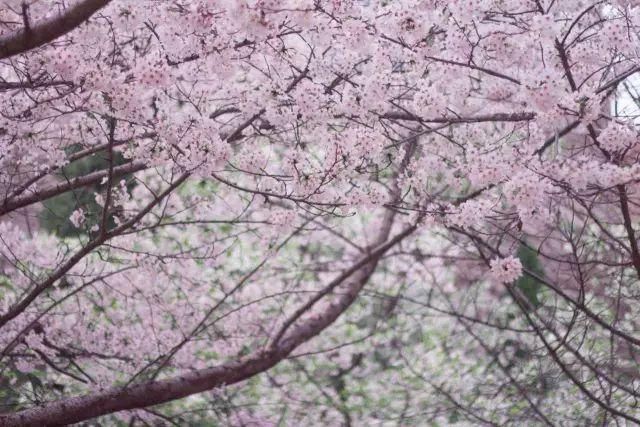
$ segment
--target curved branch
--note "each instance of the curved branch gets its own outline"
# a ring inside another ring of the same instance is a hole
[[[57,15],[53,17],[41,20],[14,33],[0,37],[0,59],[4,59],[30,50],[50,42],[76,28],[86,21],[96,12],[111,2],[111,0],[83,0],[66,9]]]
[[[417,225],[412,225],[390,238],[395,214],[394,210],[388,210],[385,214],[377,236],[366,254],[328,285],[320,294],[319,299],[328,294],[339,285],[345,288],[322,312],[301,320],[301,312],[297,311],[281,328],[275,335],[276,339],[265,349],[258,350],[243,358],[215,367],[198,370],[169,379],[158,381],[149,381],[127,387],[117,387],[82,396],[64,399],[42,406],[12,414],[0,415],[0,426],[29,426],[71,424],[119,411],[146,407],[171,401],[226,385],[234,384],[252,377],[271,368],[284,359],[302,344],[319,334],[329,326],[353,304],[360,292],[376,269],[379,261],[386,252],[417,230]],[[414,151],[415,143],[408,148],[400,167],[405,168]],[[309,309],[319,298],[314,298],[302,306]],[[393,192],[397,198],[397,172],[394,178]]]
[[[384,253],[416,230],[416,225],[407,228],[369,253],[359,263],[362,267],[351,276],[351,280],[347,284],[348,290],[343,294],[319,316],[313,317],[295,326],[281,343],[266,350],[258,351],[247,357],[215,367],[199,370],[166,380],[147,382],[125,388],[113,388],[88,395],[69,398],[13,414],[0,415],[0,425],[8,427],[15,426],[31,426],[69,424],[78,422],[119,411],[140,408],[164,403],[225,385],[235,384],[269,369],[287,357],[295,348],[317,335],[334,322],[355,300],[358,294],[375,269],[378,261]]]

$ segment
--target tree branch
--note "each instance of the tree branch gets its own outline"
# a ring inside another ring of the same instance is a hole
[[[30,50],[48,43],[65,34],[71,31],[89,19],[95,12],[109,4],[111,0],[83,0],[66,9],[56,16],[36,22],[27,27],[6,36],[0,37],[0,59],[4,59]]]
[[[29,205],[35,203],[40,202],[60,194],[85,186],[94,184],[100,182],[104,177],[108,177],[110,170],[107,169],[94,172],[37,190],[32,193],[11,200],[9,199],[0,204],[0,216],[4,215],[15,210]],[[148,168],[147,164],[140,162],[132,162],[111,169],[112,177],[117,177],[139,171]]]
[[[182,398],[194,394],[243,381],[269,369],[284,359],[299,346],[320,333],[330,325],[351,306],[375,270],[379,261],[386,252],[414,232],[418,228],[415,224],[408,227],[389,240],[395,214],[394,210],[388,210],[384,216],[382,225],[370,250],[350,268],[329,284],[327,292],[321,292],[321,298],[339,285],[344,285],[345,289],[332,304],[317,315],[301,320],[299,310],[282,327],[268,348],[259,350],[243,358],[215,367],[199,370],[161,381],[149,381],[128,387],[117,387],[87,395],[60,400],[44,406],[25,410],[14,414],[0,415],[0,425],[8,427],[13,426],[30,426],[68,424],[79,422],[114,412],[151,406]],[[400,166],[401,170],[406,166],[416,147],[413,143],[408,149]],[[309,308],[315,303],[315,298],[302,307]],[[394,182],[393,192],[397,193],[397,183]],[[398,173],[393,178],[397,179]]]
[[[156,405],[222,386],[237,383],[269,369],[288,356],[296,347],[317,335],[334,322],[355,300],[359,291],[368,280],[382,254],[415,231],[416,225],[407,228],[368,254],[359,264],[365,264],[354,275],[348,286],[348,291],[343,294],[320,315],[307,320],[294,327],[284,340],[278,345],[266,350],[258,351],[247,357],[219,366],[184,374],[167,380],[146,382],[126,388],[114,388],[88,395],[64,399],[42,406],[11,414],[0,415],[0,425],[7,427],[69,424],[86,420],[114,412]]]

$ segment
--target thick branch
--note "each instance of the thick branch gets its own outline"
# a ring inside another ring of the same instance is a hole
[[[413,121],[427,123],[445,123],[449,124],[468,123],[497,122],[518,122],[534,120],[536,118],[536,114],[532,112],[508,113],[499,113],[467,117],[452,116],[448,117],[423,118],[419,116],[406,112],[398,111],[393,112],[388,112],[381,115],[380,118],[390,120],[396,120]]]
[[[79,422],[107,414],[124,410],[147,407],[167,402],[222,386],[237,383],[269,369],[284,359],[300,345],[322,332],[353,304],[361,290],[374,272],[381,257],[389,250],[415,231],[417,226],[413,225],[389,239],[395,215],[394,211],[388,210],[385,214],[379,231],[367,254],[330,284],[328,293],[339,285],[345,288],[332,304],[316,315],[303,320],[296,311],[290,322],[286,322],[268,349],[258,351],[246,357],[220,366],[196,371],[173,378],[160,381],[150,381],[124,388],[114,388],[88,395],[64,399],[44,406],[30,409],[14,414],[0,415],[0,426],[30,426],[68,424]],[[400,167],[405,168],[416,144],[411,144]],[[393,192],[397,193],[397,185],[394,181]],[[315,301],[303,305],[310,308]]]
[[[109,170],[101,170],[37,190],[32,193],[10,200],[5,200],[0,206],[0,216],[34,203],[40,202],[60,194],[82,187],[98,183],[105,177],[109,176]],[[113,168],[112,173],[113,178],[136,172],[147,168],[147,164],[140,162],[132,162]]]
[[[13,414],[0,415],[0,425],[7,427],[16,426],[35,426],[69,424],[86,420],[114,412],[160,404],[225,385],[237,383],[269,369],[285,358],[298,346],[321,332],[335,321],[355,300],[358,293],[375,269],[377,262],[385,252],[415,231],[416,227],[411,226],[369,253],[361,262],[364,266],[353,275],[347,285],[348,291],[342,295],[319,316],[314,317],[295,326],[280,344],[266,351],[259,351],[247,357],[216,367],[200,370],[162,381],[152,381],[125,388],[114,388],[84,396],[69,398]]]
[[[83,0],[66,9],[56,16],[33,23],[30,27],[22,29],[14,33],[0,37],[0,59],[4,59],[30,50],[48,43],[78,27],[100,9],[106,6],[112,0]]]

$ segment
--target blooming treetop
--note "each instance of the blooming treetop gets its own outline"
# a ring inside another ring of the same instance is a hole
[[[509,384],[514,411],[485,402],[479,410],[469,388],[463,416],[472,422],[556,424],[564,414],[553,412],[553,400],[574,392],[577,413],[590,407],[597,418],[640,422],[632,401],[638,396],[634,357],[640,343],[636,322],[640,253],[636,237],[640,199],[634,75],[640,68],[638,45],[640,1],[517,0],[285,1],[151,0],[1,0],[0,17],[0,353],[6,411],[0,425],[70,423],[163,403],[250,379],[294,355],[320,353],[350,341],[345,318],[363,313],[372,294],[386,302],[371,328],[376,334],[403,298],[448,318],[450,323],[426,317],[438,339],[490,355],[513,349],[529,355],[518,363],[518,372],[502,359],[486,381],[503,393],[496,377]],[[446,359],[454,369],[479,362],[446,353],[420,360],[421,380],[446,397],[441,385],[429,380],[429,369]],[[563,379],[557,386],[527,386],[534,365]],[[338,379],[365,364],[341,360]],[[397,338],[388,348],[413,352],[412,342]],[[337,418],[351,419],[345,402],[335,405]],[[231,422],[250,423],[252,413],[241,413]],[[43,225],[45,216],[56,218],[56,228]],[[406,328],[412,316],[395,314]],[[151,410],[133,416],[168,416]],[[62,215],[54,201],[66,200]]]

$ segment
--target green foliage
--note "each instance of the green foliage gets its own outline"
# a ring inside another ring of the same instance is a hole
[[[22,372],[10,364],[5,367],[3,374],[0,378],[0,412],[19,409],[25,402],[23,398],[25,391],[29,396],[36,401],[40,401],[49,388],[59,390],[60,385],[54,383],[44,384],[39,375],[43,374],[37,371],[29,372]]]
[[[517,280],[516,285],[535,309],[541,305],[540,297],[540,293],[543,286],[539,281],[525,274]],[[517,255],[524,269],[536,274],[537,276],[544,277],[544,272],[539,260],[538,254],[530,248],[524,244],[521,244],[518,250]]]
[[[39,216],[40,223],[43,228],[62,237],[72,237],[84,233],[100,221],[102,214],[102,208],[95,202],[95,193],[104,193],[105,185],[97,184],[76,189],[53,197],[43,202],[44,207]],[[62,182],[97,171],[108,169],[109,165],[106,149],[71,163],[60,170],[56,177]],[[82,208],[85,212],[85,226],[79,229],[70,222],[69,217],[77,208]],[[126,163],[124,158],[120,153],[114,152],[114,167]],[[69,154],[79,151],[81,147],[77,146],[69,150]],[[113,215],[110,215],[109,226],[114,226]],[[117,179],[125,179],[130,182],[127,176]],[[131,190],[131,184],[128,184],[128,189]]]

